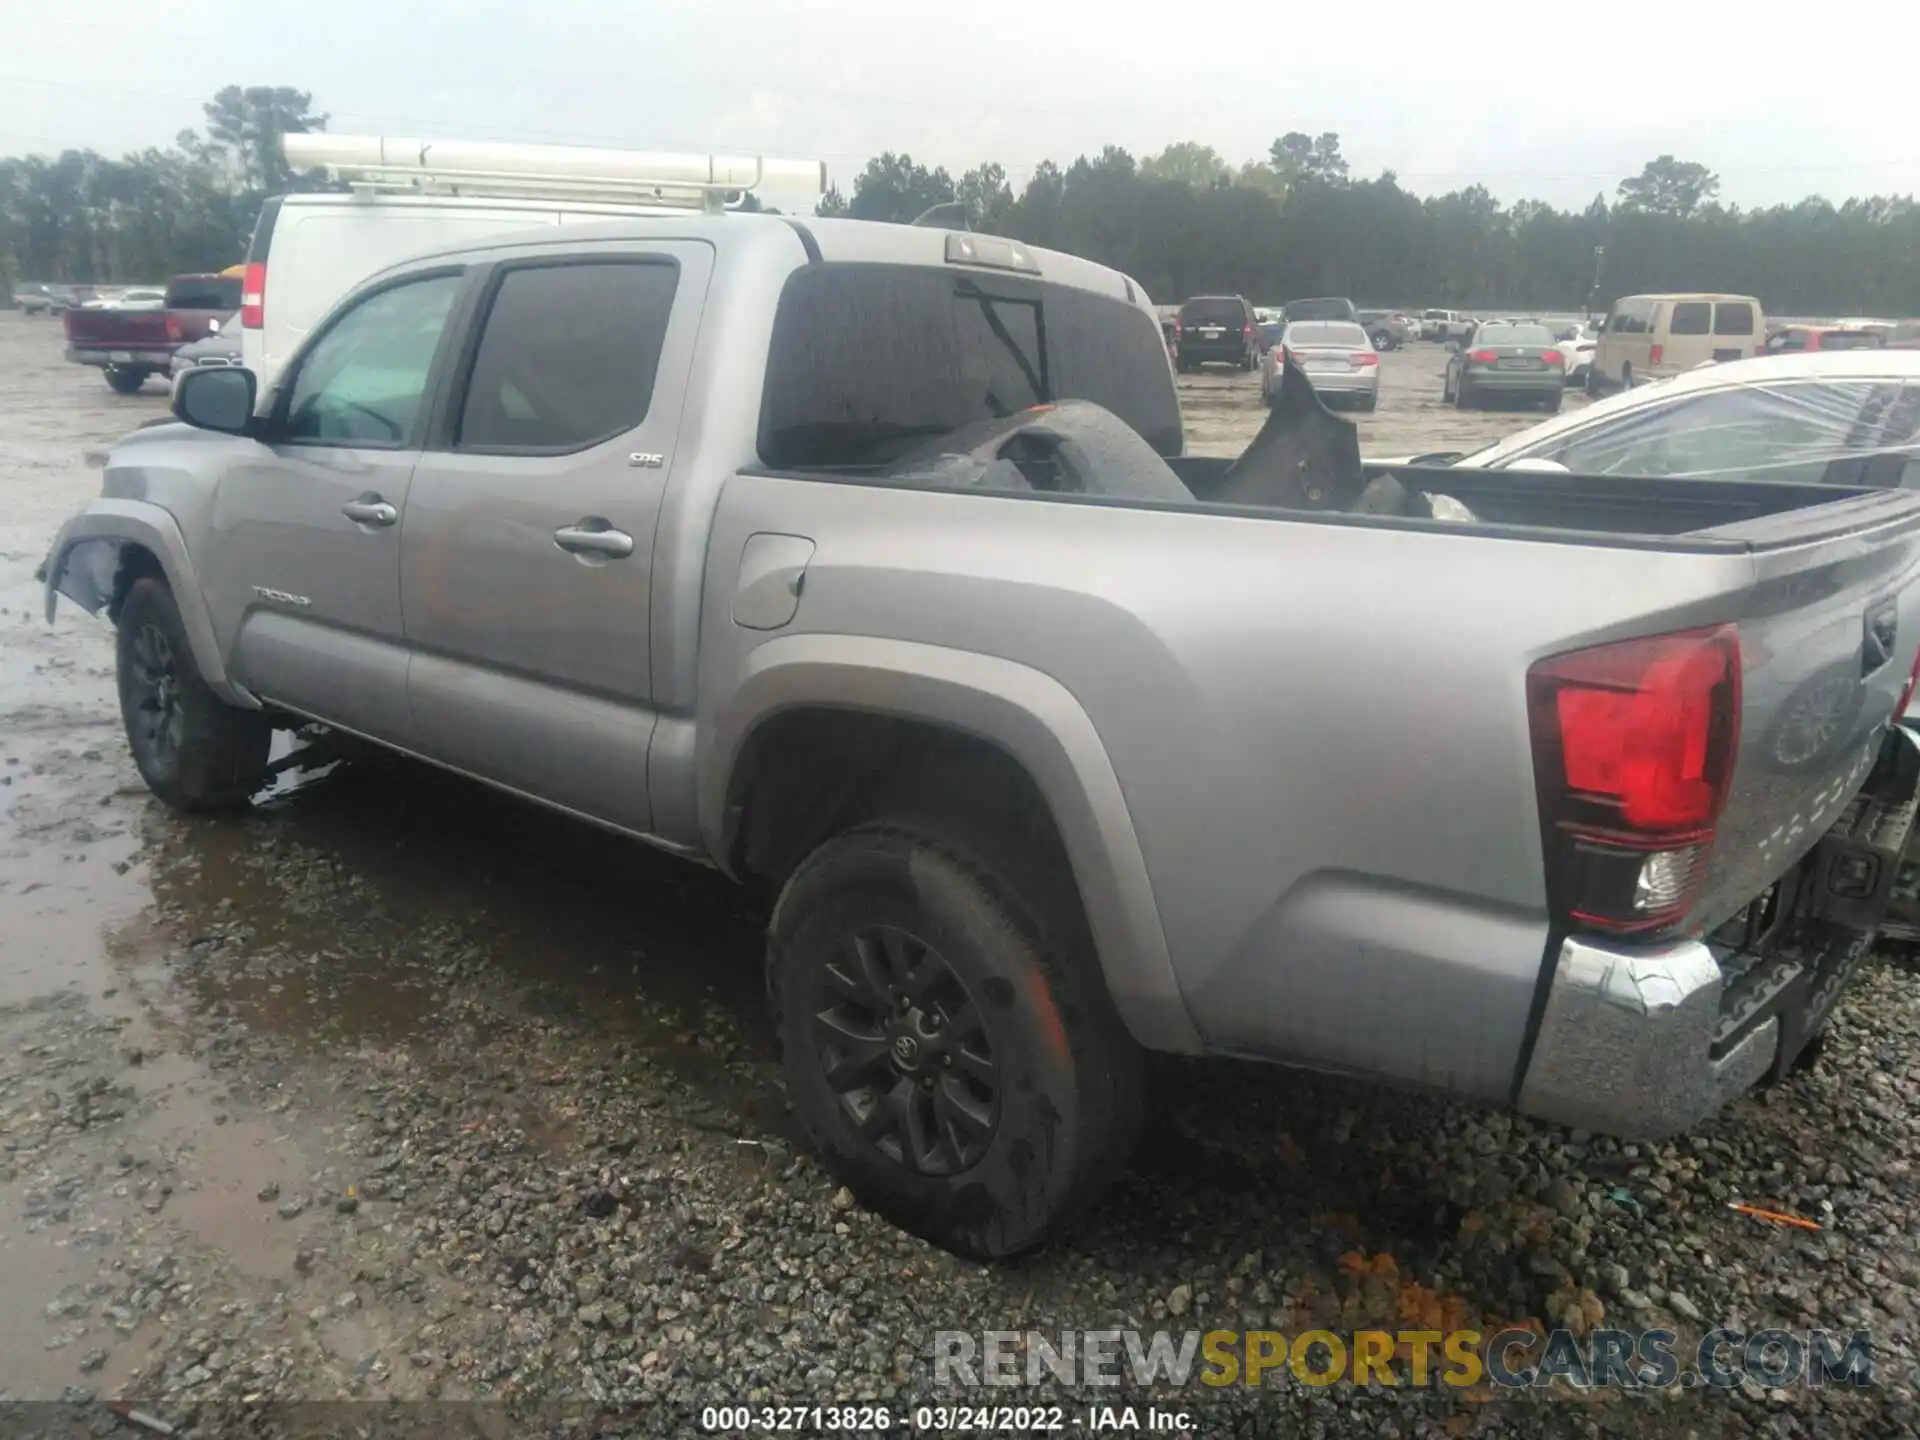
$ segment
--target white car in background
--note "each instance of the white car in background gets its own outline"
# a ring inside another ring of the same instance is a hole
[[[1786,483],[1823,483],[1920,488],[1920,351],[1857,350],[1722,362],[1623,392],[1519,432],[1472,453],[1438,452],[1377,462],[1623,476],[1758,479]]]
[[[1565,381],[1568,386],[1584,386],[1592,366],[1597,344],[1597,336],[1591,328],[1581,322],[1555,326],[1555,337],[1565,358]]]

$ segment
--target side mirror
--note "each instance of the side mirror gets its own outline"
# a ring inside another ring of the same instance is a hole
[[[1461,342],[1454,340],[1450,340],[1446,342],[1446,350],[1451,353],[1459,353],[1462,348]]]
[[[258,382],[251,371],[238,367],[193,368],[182,375],[172,397],[172,411],[176,418],[194,427],[221,433],[243,435],[251,432]]]

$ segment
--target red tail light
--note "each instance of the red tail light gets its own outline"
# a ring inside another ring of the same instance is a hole
[[[183,332],[178,316],[169,313],[165,318],[165,332],[167,340],[172,343],[180,343],[183,339]]]
[[[267,270],[265,262],[248,262],[244,273],[241,302],[241,323],[244,328],[258,329],[264,326],[264,305]]]
[[[1619,933],[1672,928],[1685,918],[1702,881],[1737,754],[1740,707],[1740,657],[1737,630],[1729,625],[1599,646],[1541,660],[1528,673],[1529,708],[1551,894],[1556,912],[1574,922]]]
[[[1249,323],[1243,326],[1243,339],[1251,339],[1253,334],[1253,328]]]
[[[1496,364],[1498,358],[1496,352],[1486,349],[1478,349],[1469,353],[1467,358],[1471,363],[1482,364]]]
[[[1543,352],[1541,358],[1544,364],[1551,366],[1564,366],[1565,360],[1564,355],[1559,350],[1550,350]]]
[[[1176,338],[1182,333],[1183,327],[1182,323],[1177,317],[1174,322],[1174,331]]]
[[[1379,363],[1378,355],[1370,350],[1363,352],[1355,352],[1350,356],[1350,360],[1353,365],[1362,367],[1375,365]]]
[[[1649,363],[1655,365],[1662,363],[1663,357],[1663,346],[1655,344],[1650,346],[1649,355]]]

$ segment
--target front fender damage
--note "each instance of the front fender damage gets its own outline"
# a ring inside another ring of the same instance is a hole
[[[35,578],[45,585],[45,618],[49,624],[55,619],[58,599],[63,596],[93,615],[97,615],[111,602],[122,559],[124,539],[101,537],[68,540],[63,530],[46,559],[36,572]]]
[[[94,616],[110,610],[129,566],[134,560],[159,572],[173,594],[195,663],[207,685],[222,699],[245,708],[259,708],[259,701],[230,680],[194,565],[174,518],[162,509],[142,501],[107,497],[94,501],[70,518],[61,528],[36,576],[45,588],[45,616],[52,624],[63,596]]]

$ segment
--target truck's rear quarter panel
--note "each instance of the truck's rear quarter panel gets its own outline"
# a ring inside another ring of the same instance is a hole
[[[728,693],[766,636],[730,624],[731,574],[742,544],[756,530],[805,535],[817,543],[794,630],[892,638],[999,656],[1058,680],[1090,715],[1125,791],[1187,1007],[1210,1047],[1393,1075],[1499,1100],[1511,1089],[1549,932],[1526,706],[1525,670],[1537,657],[1606,640],[1742,619],[1753,635],[1748,726],[1764,729],[1808,673],[1843,660],[1868,595],[1899,589],[1906,659],[1863,691],[1856,745],[1784,780],[1743,759],[1730,812],[1732,864],[1713,901],[1736,906],[1784,867],[1786,842],[1770,835],[1781,816],[1799,815],[1807,847],[1843,794],[1870,729],[1886,720],[1919,634],[1911,541],[1824,545],[1817,564],[1783,555],[1760,566],[1743,551],[1677,553],[1212,514],[1161,512],[746,475],[729,482],[719,504],[702,644],[702,697]],[[1766,580],[1754,615],[1745,614],[1756,572]]]

